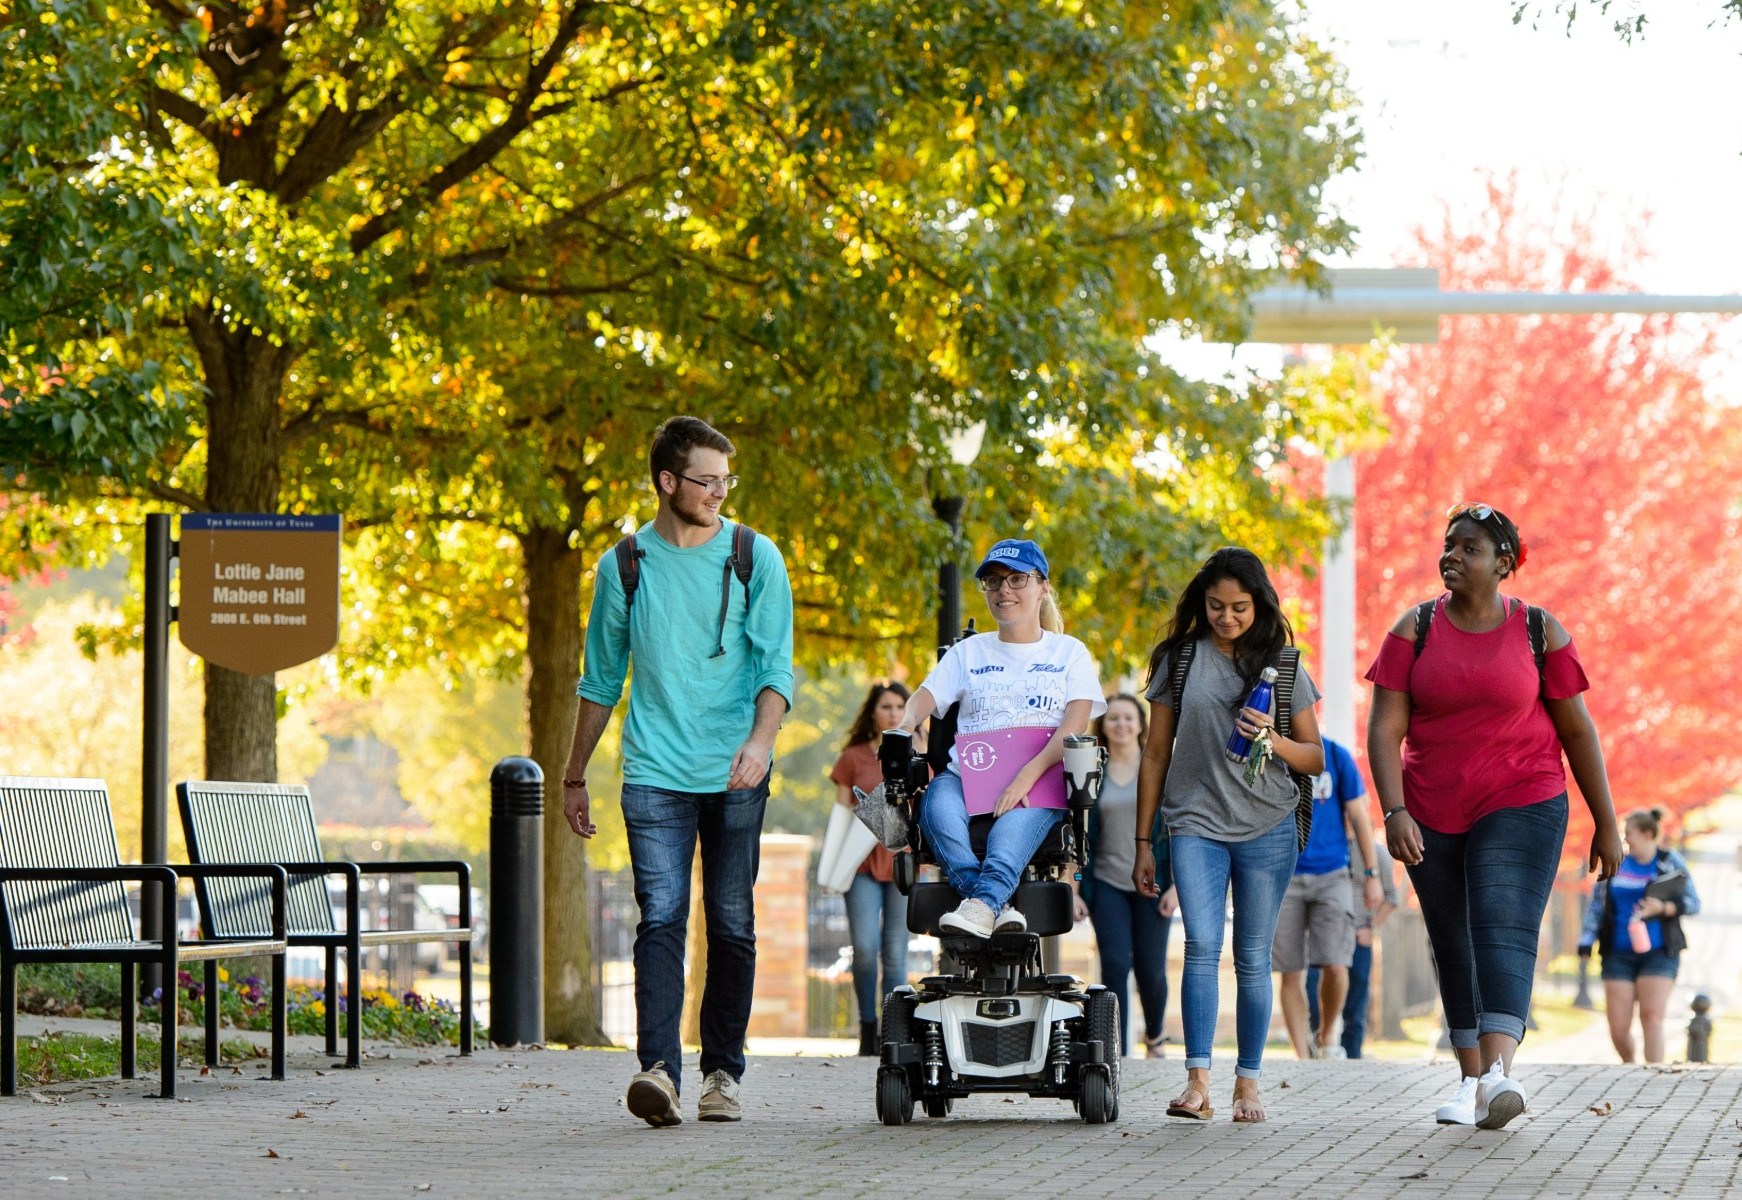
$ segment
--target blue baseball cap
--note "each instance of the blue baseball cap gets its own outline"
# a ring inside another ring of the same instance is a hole
[[[1048,561],[1039,546],[1031,540],[1013,539],[1004,539],[992,546],[975,572],[975,579],[983,578],[989,568],[995,566],[1003,566],[1015,572],[1037,572],[1044,578],[1049,575]]]

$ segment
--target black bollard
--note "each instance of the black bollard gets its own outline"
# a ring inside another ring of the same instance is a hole
[[[542,838],[544,774],[536,762],[522,756],[502,759],[491,772],[490,869],[490,1035],[497,1046],[530,1045],[544,1041],[542,911]]]

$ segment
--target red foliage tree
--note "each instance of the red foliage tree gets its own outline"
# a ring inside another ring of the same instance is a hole
[[[1406,607],[1439,593],[1437,558],[1449,503],[1488,501],[1518,522],[1530,559],[1507,591],[1548,609],[1572,632],[1593,687],[1586,698],[1602,739],[1617,810],[1660,805],[1678,814],[1710,802],[1742,780],[1742,744],[1731,734],[1742,689],[1742,622],[1732,618],[1742,570],[1742,424],[1710,396],[1702,374],[1717,355],[1710,327],[1694,319],[1545,316],[1446,319],[1439,344],[1400,349],[1381,376],[1391,434],[1379,449],[1357,455],[1358,666],[1371,662],[1387,629]],[[1421,258],[1440,269],[1442,288],[1464,290],[1629,291],[1623,271],[1641,257],[1637,245],[1607,254],[1597,248],[1588,220],[1529,216],[1510,183],[1490,184],[1488,208],[1476,214],[1446,214],[1439,228],[1417,232]],[[1586,854],[1591,822],[1575,792],[1567,846],[1569,864]]]

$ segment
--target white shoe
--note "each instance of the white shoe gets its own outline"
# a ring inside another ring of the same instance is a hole
[[[939,920],[939,929],[965,933],[984,939],[991,937],[995,924],[995,915],[991,907],[981,900],[970,898],[962,901],[956,909],[943,915]]]
[[[1348,1058],[1345,1050],[1339,1043],[1326,1046],[1320,1046],[1318,1057],[1329,1060],[1340,1060]]]
[[[1481,1129],[1494,1130],[1502,1128],[1513,1119],[1527,1110],[1528,1097],[1522,1086],[1505,1075],[1502,1060],[1496,1060],[1487,1073],[1480,1078],[1476,1106],[1476,1125]]]
[[[739,1097],[739,1083],[723,1070],[715,1070],[705,1077],[698,1105],[698,1118],[703,1121],[740,1121],[742,1113]]]
[[[1027,927],[1024,915],[1007,904],[997,915],[994,927],[994,933],[1020,933],[1025,932]]]
[[[1480,1081],[1474,1077],[1464,1077],[1453,1096],[1436,1110],[1436,1121],[1441,1124],[1454,1125],[1475,1125],[1477,1118],[1477,1098]]]

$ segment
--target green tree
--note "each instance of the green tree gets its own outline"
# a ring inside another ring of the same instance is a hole
[[[587,569],[629,521],[650,515],[642,448],[658,417],[682,408],[708,417],[742,443],[748,518],[781,541],[793,567],[803,651],[811,662],[924,650],[928,579],[944,540],[930,497],[967,494],[977,530],[1030,531],[1057,544],[1075,627],[1121,654],[1153,631],[1149,605],[1218,532],[1282,547],[1317,544],[1326,514],[1282,488],[1266,466],[1348,420],[1346,398],[1307,390],[1241,395],[1166,372],[1142,344],[1163,323],[1217,333],[1238,329],[1245,294],[1280,271],[1304,273],[1348,238],[1321,189],[1356,153],[1338,70],[1263,0],[1013,7],[977,0],[678,2],[658,7],[553,1],[442,6],[120,3],[26,0],[0,32],[8,58],[0,210],[0,335],[6,347],[0,469],[54,500],[115,504],[140,498],[210,509],[338,508],[354,522],[347,593],[359,597],[345,664],[360,679],[423,661],[525,672],[532,751],[553,778],[568,746]],[[207,671],[208,773],[244,778],[272,775],[273,682]],[[549,842],[550,930],[580,930],[585,860],[558,828]],[[983,422],[988,447],[970,476],[948,465],[947,436]],[[586,979],[584,934],[548,954],[553,980]],[[552,1036],[585,1036],[586,1004],[566,982]]]

